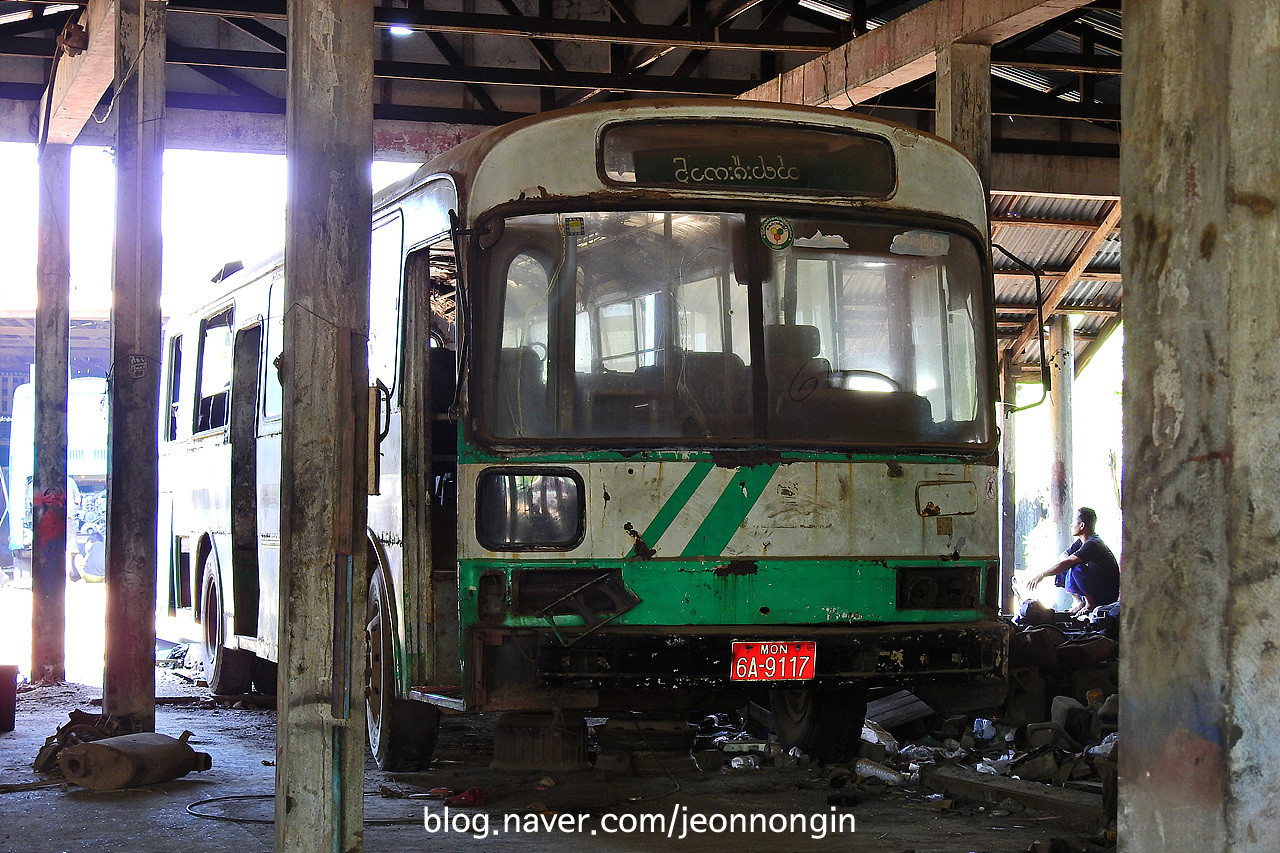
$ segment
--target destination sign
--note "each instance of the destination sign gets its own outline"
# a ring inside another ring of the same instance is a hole
[[[739,190],[770,189],[878,197],[890,196],[896,184],[892,148],[884,139],[863,134],[776,123],[689,120],[618,124],[604,130],[601,153],[606,177],[616,182],[698,189]]]

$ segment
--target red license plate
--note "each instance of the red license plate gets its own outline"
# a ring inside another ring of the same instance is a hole
[[[779,681],[810,680],[815,677],[816,663],[816,641],[770,641],[766,642],[733,642],[730,680],[735,681]]]

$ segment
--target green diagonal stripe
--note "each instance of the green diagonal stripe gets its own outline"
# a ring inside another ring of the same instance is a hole
[[[717,556],[721,554],[778,469],[778,463],[739,469],[686,546],[681,556]]]
[[[643,541],[651,548],[657,548],[658,541],[669,528],[675,519],[688,503],[694,493],[714,468],[714,463],[704,462],[693,465],[645,530],[642,535]],[[634,547],[628,556],[635,557]]]

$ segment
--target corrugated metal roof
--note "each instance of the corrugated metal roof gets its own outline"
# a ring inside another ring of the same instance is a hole
[[[1115,198],[1067,197],[998,193],[991,195],[992,241],[1028,264],[1042,270],[1041,297],[1048,295],[1059,281],[1061,274],[1075,264],[1108,214],[1118,202]],[[1088,262],[1084,273],[1062,293],[1057,313],[1076,314],[1076,357],[1085,356],[1095,341],[1109,333],[1118,322],[1123,290],[1120,274],[1121,240],[1118,230],[1104,237]],[[1034,278],[999,251],[993,250],[997,325],[1002,347],[1007,345],[1029,324],[1034,328],[1037,296]],[[1040,343],[1033,337],[1018,360],[1026,366],[1039,363]]]

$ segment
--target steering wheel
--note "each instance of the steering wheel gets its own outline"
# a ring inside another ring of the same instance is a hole
[[[852,390],[881,390],[879,389],[858,389],[854,387],[854,381],[861,378],[871,379],[889,386],[887,390],[899,392],[903,390],[901,384],[894,378],[878,371],[866,369],[842,369],[831,371],[830,382],[832,386]]]

